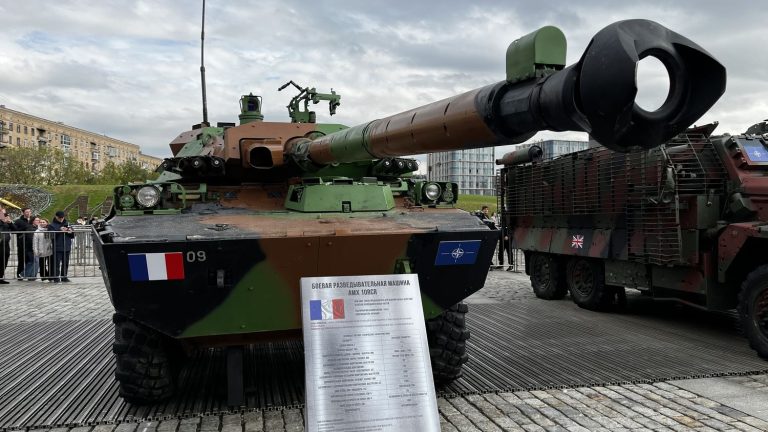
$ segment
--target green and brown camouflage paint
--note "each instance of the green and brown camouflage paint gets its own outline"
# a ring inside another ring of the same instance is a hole
[[[743,143],[746,139],[761,146],[768,156],[765,137],[750,135],[709,137],[716,124],[691,129],[656,150],[619,153],[603,149],[590,149],[540,163],[507,165],[501,171],[502,230],[509,239],[506,247],[521,249],[527,253],[548,253],[564,257],[577,256],[603,260],[606,283],[648,290],[658,297],[669,297],[714,310],[734,308],[742,281],[750,271],[768,262],[768,256],[763,252],[768,246],[768,162],[748,159]]]

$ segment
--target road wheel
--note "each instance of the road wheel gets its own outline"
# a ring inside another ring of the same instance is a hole
[[[763,265],[750,273],[742,285],[739,297],[738,309],[742,326],[752,348],[756,350],[759,356],[768,359],[768,265]]]
[[[610,286],[605,284],[603,266],[601,262],[597,260],[591,260],[580,258],[569,260],[566,270],[566,281],[573,301],[580,307],[591,310],[602,311],[609,310],[614,303],[618,287]]]
[[[435,318],[427,320],[426,324],[430,356],[435,384],[442,385],[448,384],[461,376],[463,365],[469,360],[466,351],[466,342],[471,335],[466,328],[465,316],[469,307],[463,303],[458,303]]]
[[[556,256],[549,254],[535,253],[531,255],[530,274],[531,285],[536,296],[541,299],[552,300],[562,299],[567,292],[567,287],[564,280],[561,268],[561,262]]]
[[[173,340],[149,328],[139,324],[122,315],[116,313],[112,316],[115,327],[115,340],[113,344],[113,351],[116,355],[116,370],[115,375],[119,385],[120,396],[130,403],[141,404],[149,404],[164,400],[173,395],[177,375],[178,351]]]

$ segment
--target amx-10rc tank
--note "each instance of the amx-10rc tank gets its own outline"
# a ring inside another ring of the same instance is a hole
[[[329,101],[333,115],[341,96],[296,86],[301,92],[288,104],[291,122],[263,122],[260,96],[242,96],[240,123],[198,124],[169,143],[174,156],[163,161],[157,181],[115,187],[113,215],[97,232],[96,250],[114,309],[116,374],[122,396],[132,402],[152,402],[173,394],[177,352],[203,347],[227,347],[229,365],[242,364],[236,348],[255,341],[301,337],[301,310],[299,287],[301,277],[410,273],[418,274],[435,381],[446,384],[459,376],[467,359],[466,305],[461,302],[483,286],[500,235],[471,214],[454,207],[460,192],[456,183],[416,179],[417,162],[403,156],[520,143],[542,130],[588,131],[602,145],[619,150],[637,146],[652,148],[675,136],[701,116],[724,93],[725,68],[698,45],[656,23],[644,20],[628,20],[609,25],[596,35],[578,63],[565,68],[565,38],[559,29],[548,26],[513,42],[508,48],[506,80],[404,112],[349,128],[339,124],[317,124],[308,102]],[[671,91],[667,102],[658,112],[646,112],[635,105],[637,61],[649,55],[661,60],[670,73]]]

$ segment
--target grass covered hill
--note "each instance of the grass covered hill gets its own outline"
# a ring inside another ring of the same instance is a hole
[[[41,211],[41,215],[50,221],[56,211],[66,208],[76,201],[79,195],[84,195],[88,197],[87,208],[92,209],[104,202],[107,197],[112,195],[113,185],[70,185],[48,186],[6,185],[0,185],[0,197],[20,207],[29,206],[36,210],[40,208],[50,200],[50,204]],[[6,205],[11,215],[18,216],[19,211]],[[75,219],[78,215],[72,214],[68,219]],[[44,192],[51,194],[48,199]],[[41,199],[41,195],[46,199]]]
[[[483,205],[487,205],[489,208],[491,213],[497,213],[497,200],[496,196],[470,195],[460,194],[457,203],[457,207],[470,212],[480,210]]]
[[[114,186],[110,185],[60,185],[58,186],[45,186],[40,188],[49,192],[53,195],[53,201],[50,207],[43,211],[43,216],[50,220],[56,211],[65,208],[74,202],[78,196],[83,194],[88,196],[88,209],[92,208],[103,202],[108,196],[112,196]],[[76,217],[69,216],[69,219],[75,219]]]

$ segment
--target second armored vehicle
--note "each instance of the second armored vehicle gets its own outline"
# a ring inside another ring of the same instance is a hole
[[[604,310],[612,307],[628,286],[657,298],[672,299],[712,311],[738,309],[743,329],[751,345],[761,357],[768,358],[768,253],[768,130],[764,122],[752,127],[746,134],[711,137],[716,124],[691,129],[655,150],[618,153],[603,149],[589,149],[542,162],[523,154],[537,154],[534,148],[504,158],[501,172],[502,228],[508,241],[505,247],[523,249],[526,259],[525,268],[537,297],[548,299],[560,299],[569,291],[573,302],[586,309]]]

